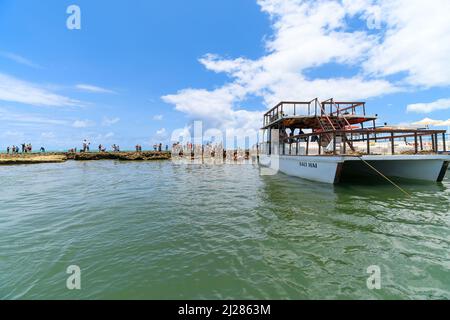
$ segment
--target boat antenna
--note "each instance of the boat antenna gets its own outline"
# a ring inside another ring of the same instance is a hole
[[[355,156],[358,158],[364,163],[368,166],[385,179],[397,188],[402,192],[409,197],[411,197],[411,194],[410,194],[386,176],[374,167],[368,162],[361,158],[363,157],[360,156]]]

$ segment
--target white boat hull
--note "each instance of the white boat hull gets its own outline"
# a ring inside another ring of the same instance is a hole
[[[270,168],[273,173],[280,172],[290,175],[314,181],[329,183],[340,183],[343,177],[354,176],[363,178],[370,175],[379,175],[370,166],[374,167],[385,176],[428,181],[442,181],[445,175],[450,159],[450,155],[401,155],[379,156],[363,156],[360,158],[353,156],[294,156],[260,155],[260,164],[261,166]],[[366,160],[366,163],[360,159]]]

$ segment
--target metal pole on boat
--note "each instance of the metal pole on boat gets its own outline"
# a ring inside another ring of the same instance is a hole
[[[371,134],[367,133],[367,154],[370,155],[370,135]]]
[[[414,135],[415,143],[415,154],[419,153],[418,152],[418,138],[417,133],[416,131]]]
[[[439,134],[435,133],[435,151],[436,153],[440,150],[437,149],[439,149],[438,142],[438,135]]]
[[[321,146],[322,139],[322,135],[319,135],[318,142],[319,145],[318,150],[318,154],[321,155],[321,151],[322,145]]]
[[[394,134],[392,131],[391,136],[391,152],[393,156],[395,153],[395,149],[394,138]]]
[[[435,136],[433,133],[431,136],[431,141],[432,139],[431,143],[432,141],[432,152],[435,152]]]
[[[446,132],[442,133],[443,145],[443,150],[444,152],[448,151],[446,149],[446,140],[445,133]]]
[[[347,142],[346,139],[347,141],[346,136],[345,132],[342,136],[343,142],[343,153],[345,156],[346,152],[346,144]]]
[[[305,139],[307,139],[306,142],[306,154],[308,157],[309,153],[309,136]]]
[[[336,155],[336,132],[333,132],[333,154]]]

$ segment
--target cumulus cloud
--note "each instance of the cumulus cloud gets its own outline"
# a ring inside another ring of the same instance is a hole
[[[450,51],[450,23],[446,12],[450,12],[450,2],[446,0],[435,0],[431,2],[420,0],[380,0],[377,5],[382,13],[381,18],[386,26],[384,35],[370,51],[369,57],[364,64],[365,70],[381,76],[393,75],[403,72],[407,74],[402,80],[407,84],[427,87],[438,86],[445,86],[450,84],[450,61],[449,57]]]
[[[25,81],[16,78],[2,73],[0,73],[0,100],[21,103],[38,106],[53,106],[57,107],[72,106],[82,106],[81,102],[52,92],[35,84]]]
[[[424,86],[450,85],[450,58],[450,23],[444,12],[450,11],[450,1],[440,0],[438,5],[424,1],[388,0],[373,1],[369,0],[318,1],[286,0],[258,0],[261,10],[269,16],[274,33],[265,40],[266,53],[256,60],[240,57],[226,59],[215,53],[207,53],[198,60],[208,70],[229,75],[230,81],[222,86],[212,90],[197,88],[186,88],[162,97],[163,101],[175,105],[175,109],[186,114],[191,118],[203,120],[210,126],[235,130],[257,129],[260,125],[262,111],[249,111],[241,107],[247,99],[257,97],[263,100],[266,108],[282,100],[310,100],[314,98],[365,99]],[[328,64],[344,65],[355,71],[346,76],[331,74],[327,77],[313,77],[307,72]],[[356,19],[366,23],[356,25],[349,22]],[[395,82],[390,79],[393,74],[399,77]]]
[[[441,110],[450,109],[450,99],[440,99],[433,102],[427,103],[423,103],[411,104],[407,106],[407,111],[409,112],[424,113],[430,113],[434,111]]]

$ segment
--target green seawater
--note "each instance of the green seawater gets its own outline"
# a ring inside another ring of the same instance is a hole
[[[443,183],[401,182],[401,186],[413,196],[407,197],[388,183],[373,183],[345,184],[336,186],[312,182],[284,175],[262,176],[255,165],[177,165],[171,162],[117,162],[113,161],[69,162],[62,164],[49,164],[0,167],[0,298],[7,299],[417,299],[450,299],[450,181],[448,175]],[[81,267],[81,290],[67,290],[67,269],[71,264]],[[370,290],[367,286],[367,267],[378,265],[381,271],[381,290]]]

